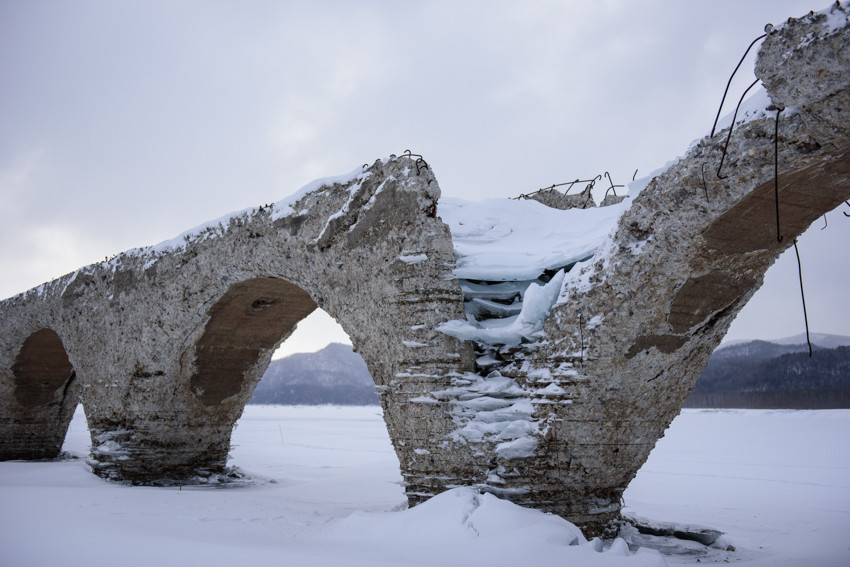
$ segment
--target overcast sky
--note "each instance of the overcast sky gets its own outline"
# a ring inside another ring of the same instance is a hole
[[[829,5],[798,0],[726,1],[463,1],[430,2],[92,1],[0,0],[0,298],[9,296],[126,249],[156,243],[230,211],[279,200],[313,179],[346,172],[362,164],[407,149],[425,155],[446,195],[472,199],[513,196],[552,184],[609,172],[617,184],[630,180],[636,168],[645,174],[683,153],[691,141],[709,132],[725,83],[747,45],[771,24]],[[826,231],[821,220],[800,241],[811,330],[850,335],[850,309],[848,302],[850,220],[837,210],[830,215]],[[734,324],[728,339],[778,338],[804,332],[794,251],[771,268],[765,285]],[[733,86],[729,112],[752,77],[752,63],[746,63]]]

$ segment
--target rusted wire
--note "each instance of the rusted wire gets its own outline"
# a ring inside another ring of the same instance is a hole
[[[779,211],[778,165],[778,149],[779,119],[782,109],[777,107],[775,124],[774,143],[774,191],[775,203],[776,225],[777,243],[781,243],[783,240],[781,233]],[[798,268],[798,274],[806,335],[809,357],[813,357],[813,352],[810,335],[803,282],[803,278],[801,262],[797,239],[795,237],[793,241]],[[826,228],[826,215],[824,215],[825,225],[823,228]]]
[[[824,227],[823,227],[819,230],[823,230],[827,228],[828,226],[828,222],[826,214],[823,215],[823,216],[825,223]]]
[[[749,85],[742,95],[735,110],[724,147],[719,166],[716,174],[719,179],[725,179],[726,177],[720,175],[726,154],[727,154],[728,147],[734,127],[739,108],[750,89],[758,83],[760,79],[757,79]]]
[[[587,204],[592,200],[592,190],[595,186],[595,182],[602,179],[602,175],[598,175],[585,187],[585,191],[587,191],[587,197],[585,201],[582,206],[582,208],[587,208]]]
[[[783,240],[783,236],[781,235],[779,213],[778,174],[778,144],[779,122],[779,116],[782,110],[778,108],[776,115],[775,127],[774,146],[775,155],[774,164],[774,188],[776,221],[777,241],[780,244]]]
[[[844,211],[842,211],[843,215],[847,217],[850,217],[850,214]],[[850,201],[845,201],[845,204],[847,204],[849,208],[850,206]]]
[[[813,353],[812,346],[810,339],[809,326],[807,316],[807,312],[805,300],[805,296],[803,286],[803,280],[800,256],[797,244],[797,239],[795,238],[793,242],[795,250],[798,267],[798,271],[804,318],[809,355],[811,358]]]
[[[400,155],[402,157],[406,157],[411,159],[415,159],[414,163],[416,167],[417,171],[417,175],[419,175],[422,169],[428,169],[429,167],[427,163],[424,159],[422,155],[413,153],[408,149]]]
[[[585,183],[585,190],[589,188],[592,190],[595,185],[595,182],[601,179],[602,175],[600,174],[591,179],[581,180],[580,178],[573,181],[554,184],[550,186],[538,189],[530,193],[524,193],[514,198],[514,200],[525,199],[544,191],[549,191],[559,187],[567,186],[567,188],[564,192],[565,196],[573,186],[580,183]]]
[[[734,77],[752,47],[760,40],[766,37],[767,34],[763,34],[754,40],[749,46],[734,70],[728,81],[719,107],[717,113],[711,132],[710,137],[714,136],[715,131],[725,99],[728,93],[729,88]],[[733,126],[734,124],[734,118],[733,120]]]
[[[606,191],[606,192],[603,198],[608,196],[608,193],[613,190],[614,191],[614,195],[617,196],[616,189],[618,187],[622,188],[625,185],[615,185],[609,173],[610,172],[605,171],[604,175],[608,178],[610,186]]]
[[[514,200],[527,199],[542,192],[554,190],[559,187],[566,187],[562,194],[567,195],[572,188],[578,184],[585,184],[582,192],[586,191],[592,191],[595,187],[596,182],[601,180],[606,177],[609,182],[609,186],[606,190],[605,197],[613,190],[616,197],[617,195],[616,188],[624,188],[626,185],[619,184],[615,184],[609,172],[606,171],[602,174],[598,174],[590,179],[576,179],[572,181],[554,184],[547,187],[540,188],[530,193],[523,193],[518,196],[513,198]],[[590,202],[592,195],[588,192],[588,197],[583,206]],[[637,168],[633,177],[633,181],[637,174]]]

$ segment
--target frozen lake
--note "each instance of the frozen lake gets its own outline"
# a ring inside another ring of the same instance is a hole
[[[233,435],[232,464],[253,477],[253,484],[232,489],[127,487],[106,483],[91,474],[84,459],[89,443],[84,417],[79,411],[72,423],[64,450],[82,458],[58,462],[0,462],[0,564],[9,566],[216,565],[418,565],[653,565],[731,561],[750,566],[850,566],[850,410],[806,411],[686,410],[677,418],[625,494],[626,512],[659,521],[697,524],[721,530],[734,551],[711,550],[702,556],[660,556],[654,552],[630,553],[620,543],[601,552],[571,532],[571,525],[551,516],[523,509],[467,490],[454,491],[407,512],[398,465],[378,407],[324,407],[248,406]]]

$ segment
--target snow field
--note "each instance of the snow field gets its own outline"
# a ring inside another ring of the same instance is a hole
[[[660,556],[650,551],[631,553],[622,539],[601,553],[567,521],[466,489],[456,489],[415,508],[406,510],[399,468],[378,408],[248,406],[234,433],[233,464],[253,477],[253,483],[228,489],[127,487],[107,483],[92,475],[82,459],[56,462],[0,462],[0,564],[9,566],[192,565],[386,566],[645,565],[730,561],[749,566],[786,565],[836,566],[850,563],[850,411],[685,410],[675,421],[625,494],[627,512],[659,521],[694,523],[727,532],[722,541],[737,548],[733,553],[714,550],[702,556]],[[65,451],[84,457],[89,445],[83,416],[79,411],[66,438]]]

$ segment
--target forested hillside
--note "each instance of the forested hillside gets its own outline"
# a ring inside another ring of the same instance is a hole
[[[782,342],[750,341],[720,348],[714,353],[684,407],[824,409],[850,408],[850,346],[824,348],[815,343],[813,356],[809,358],[806,344],[786,344]],[[362,358],[347,345],[331,344],[323,350],[308,354],[298,354],[272,361],[250,402],[256,404],[308,405],[377,405],[378,401],[373,381]],[[820,336],[819,343],[828,346],[850,342],[848,337]]]
[[[814,347],[813,356],[809,357],[807,345],[778,344],[762,341],[754,341],[719,349],[714,353],[684,407],[720,407],[815,409],[850,408],[850,347],[826,348]]]

